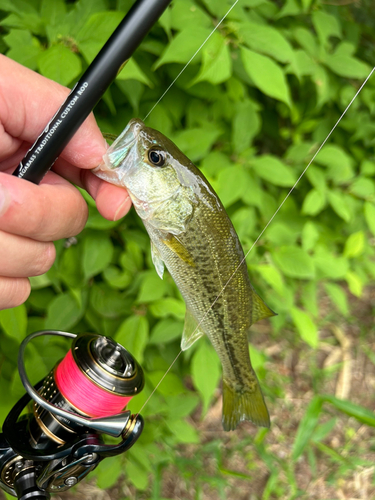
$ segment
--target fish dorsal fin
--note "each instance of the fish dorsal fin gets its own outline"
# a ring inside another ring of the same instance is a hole
[[[262,319],[278,315],[270,309],[256,292],[252,289],[252,300],[251,323],[253,324]]]
[[[163,279],[164,267],[164,263],[162,259],[159,251],[153,242],[151,240],[151,251],[152,261],[155,267],[157,273],[161,279]]]
[[[192,256],[188,250],[182,244],[177,237],[169,233],[167,238],[162,240],[165,245],[176,254],[178,255],[180,259],[187,263],[187,264],[195,268],[195,264]]]
[[[190,347],[200,338],[205,334],[200,328],[197,328],[198,324],[197,320],[192,315],[189,310],[186,310],[184,329],[183,331],[181,343],[181,350],[184,351]]]

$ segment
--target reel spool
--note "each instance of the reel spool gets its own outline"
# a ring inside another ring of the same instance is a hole
[[[22,343],[19,350],[18,365],[20,376],[27,393],[11,410],[3,425],[3,432],[0,436],[0,487],[9,493],[23,500],[42,498],[49,498],[49,492],[66,490],[82,479],[104,458],[122,453],[133,445],[143,430],[143,418],[139,415],[131,415],[129,411],[122,411],[132,397],[144,388],[144,377],[142,369],[133,356],[122,346],[110,338],[90,333],[76,334],[56,331],[41,331],[29,335]],[[34,338],[43,335],[56,335],[74,338],[72,346],[63,360],[56,364],[46,378],[33,387],[27,377],[23,358],[26,345]],[[102,433],[118,437],[122,440],[113,446],[104,443]],[[32,413],[20,418],[22,412],[32,399]]]
[[[120,413],[125,407],[133,396],[139,393],[144,388],[144,378],[142,369],[135,359],[126,349],[109,338],[90,333],[85,333],[77,336],[64,359],[55,366],[44,380],[42,387],[38,392],[47,402],[71,413],[79,414],[85,417],[112,417]],[[70,439],[72,432],[78,432],[83,427],[74,420],[56,415],[35,401],[33,407],[35,419],[30,423],[30,433],[34,444],[40,444],[44,441],[48,444],[50,439],[59,444],[63,444]]]

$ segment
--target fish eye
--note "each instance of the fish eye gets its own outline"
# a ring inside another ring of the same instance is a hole
[[[149,161],[154,165],[160,167],[164,166],[166,158],[164,152],[159,150],[153,149],[151,149],[148,154]]]

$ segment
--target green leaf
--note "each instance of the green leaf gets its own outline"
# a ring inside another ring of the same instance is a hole
[[[375,200],[375,185],[374,181],[366,178],[360,177],[354,181],[350,187],[350,192],[355,195],[361,198],[366,199],[372,198],[370,199]]]
[[[40,8],[40,13],[43,20],[46,25],[56,25],[61,23],[61,19],[65,17],[66,11],[66,6],[64,0],[53,0],[51,3],[51,0],[42,0]]]
[[[311,30],[304,27],[298,27],[293,30],[293,34],[296,40],[302,48],[312,56],[316,56],[318,52],[318,48],[316,40]]]
[[[315,189],[311,189],[307,194],[303,202],[302,209],[302,214],[314,216],[321,212],[324,208],[326,204],[326,198],[324,193]]]
[[[241,199],[244,194],[251,188],[250,180],[246,171],[241,167],[235,165],[224,169],[219,172],[216,185],[215,185],[217,193],[224,206],[228,207],[232,204]]]
[[[352,169],[353,159],[339,146],[332,144],[328,144],[323,148],[316,157],[315,162],[330,168],[329,174],[334,181],[334,175],[339,175],[347,180],[353,177],[353,173]]]
[[[361,297],[363,292],[363,283],[359,275],[356,273],[352,271],[348,271],[345,276],[345,278],[348,284],[350,292],[354,295],[358,297]]]
[[[125,464],[125,470],[127,479],[134,485],[136,489],[142,491],[146,489],[148,485],[149,475],[148,471],[139,463],[135,460],[127,460]]]
[[[66,47],[62,45],[54,45],[49,48],[40,54],[38,61],[38,66],[42,75],[66,86],[73,80],[78,77],[82,70],[81,61],[77,55],[72,52]]]
[[[194,385],[202,397],[203,403],[203,415],[207,412],[209,405],[219,381],[221,373],[220,365],[220,361],[216,353],[211,345],[204,341],[201,341],[197,349],[194,353],[191,364],[191,371]]]
[[[211,28],[211,19],[209,15],[205,12],[194,2],[190,0],[180,0],[177,2],[173,2],[170,9],[171,15],[171,27],[177,30],[181,31],[187,28],[194,28],[198,26],[202,26],[207,28]]]
[[[326,56],[323,62],[330,70],[340,76],[348,78],[363,79],[367,77],[371,71],[371,67],[367,64],[354,57],[345,54],[341,54],[336,52],[335,54]]]
[[[356,419],[360,422],[371,427],[375,427],[375,414],[370,410],[354,403],[346,400],[339,399],[333,396],[326,395],[321,397],[323,401],[331,403],[336,408],[340,411]]]
[[[293,50],[286,38],[282,35],[280,31],[270,26],[248,22],[238,24],[239,29],[238,31],[240,39],[252,49],[258,52],[268,55],[277,60],[284,63],[293,61]]]
[[[307,252],[313,249],[315,245],[319,238],[319,232],[315,223],[308,221],[304,226],[302,232],[302,243],[303,249]]]
[[[45,325],[47,329],[52,329],[65,331],[69,331],[80,320],[84,313],[84,309],[70,293],[66,292],[55,297],[48,305],[46,321]]]
[[[118,80],[127,80],[131,79],[136,80],[145,84],[152,88],[153,84],[147,76],[140,68],[133,58],[130,58],[116,78]]]
[[[152,270],[145,274],[142,280],[140,289],[137,300],[138,303],[145,303],[152,302],[159,299],[163,297],[167,290],[167,286],[165,281],[161,280],[159,276]]]
[[[240,153],[249,147],[253,138],[257,135],[260,130],[261,124],[260,118],[253,103],[249,101],[242,102],[238,110],[234,116],[232,130],[232,144],[236,153]]]
[[[277,158],[270,155],[264,155],[259,157],[253,158],[250,160],[250,164],[255,171],[260,177],[269,182],[275,185],[284,187],[288,187],[294,184],[296,179],[294,174],[291,168],[283,163]]]
[[[332,302],[337,308],[342,315],[347,316],[349,312],[347,297],[343,289],[338,285],[331,283],[326,283],[325,288],[329,297]]]
[[[342,218],[345,222],[349,222],[351,219],[351,213],[346,202],[345,198],[341,192],[337,190],[338,191],[328,191],[328,199],[331,206],[338,216]]]
[[[265,94],[271,97],[279,100],[285,103],[290,107],[291,103],[289,88],[284,74],[281,68],[273,61],[269,57],[261,55],[243,47],[241,49],[241,57],[246,71],[258,89]]]
[[[119,268],[115,266],[111,266],[106,267],[103,272],[103,276],[106,282],[113,288],[123,289],[128,287],[132,281],[132,276],[128,271],[121,272]]]
[[[364,250],[365,242],[365,236],[362,230],[351,234],[346,241],[345,244],[343,255],[348,258],[352,258],[362,254]]]
[[[373,203],[367,202],[364,205],[364,213],[365,217],[368,227],[374,236],[375,236],[375,206]]]
[[[315,348],[318,346],[318,332],[317,327],[309,315],[305,312],[299,308],[293,307],[291,313],[293,320],[302,339],[312,347]]]
[[[41,45],[36,37],[33,37],[29,31],[24,30],[12,29],[7,36],[2,37],[6,43],[10,48],[6,55],[10,58],[25,66],[29,67],[30,69],[37,70],[38,59],[42,51]]]
[[[108,11],[106,12],[98,12],[91,15],[84,25],[79,31],[76,36],[76,41],[80,51],[88,63],[91,63],[106,42],[120,23],[124,16],[123,12],[113,11]]]
[[[269,265],[260,265],[255,268],[261,275],[266,282],[278,293],[283,296],[284,290],[284,284],[282,276],[278,269],[276,267]]]
[[[100,273],[106,268],[111,261],[113,253],[113,246],[109,237],[105,233],[94,232],[86,234],[83,244],[83,270],[85,278],[87,279]]]
[[[166,402],[168,406],[168,415],[173,419],[181,418],[190,415],[199,403],[199,398],[194,392],[186,393],[174,396],[171,396],[166,399]]]
[[[224,37],[215,32],[204,46],[202,50],[202,64],[199,73],[193,80],[192,85],[202,81],[207,81],[215,85],[224,82],[230,78],[232,73],[232,65],[229,48]]]
[[[41,289],[39,288],[44,288],[51,285],[52,283],[47,274],[43,274],[43,275],[36,276],[34,277],[30,277],[29,280],[31,285],[31,289],[34,290]]]
[[[185,304],[183,301],[170,297],[158,300],[153,303],[149,306],[150,312],[156,317],[161,318],[169,316],[173,316],[178,319],[183,319],[185,316],[185,308],[186,310]]]
[[[371,176],[375,175],[375,163],[368,160],[363,160],[361,164],[361,174],[363,175],[373,177]]]
[[[315,276],[314,264],[312,258],[301,248],[294,246],[284,246],[272,253],[273,258],[280,269],[286,276],[294,278],[305,279],[313,279]]]
[[[152,344],[159,344],[172,342],[176,339],[181,339],[183,330],[183,324],[182,322],[167,318],[158,322],[152,330],[149,343]]]
[[[113,319],[130,313],[131,306],[133,301],[125,298],[123,294],[111,288],[107,285],[101,284],[100,285],[94,284],[90,291],[90,302],[93,309],[96,313],[104,317],[104,318]]]
[[[312,21],[315,29],[322,44],[326,44],[330,36],[335,36],[341,38],[342,34],[341,31],[341,27],[336,17],[321,10],[312,13]]]
[[[180,378],[176,374],[169,372],[165,375],[165,371],[154,371],[149,373],[148,374],[148,378],[154,387],[158,386],[157,391],[164,396],[174,396],[179,395],[186,390]]]
[[[196,26],[192,26],[177,34],[167,46],[166,49],[162,55],[156,62],[154,66],[155,70],[164,64],[173,62],[176,63],[186,63],[192,58],[195,53],[210,34],[212,30],[198,25]],[[200,51],[194,58],[193,63],[197,63],[200,59],[202,55]]]
[[[324,192],[326,188],[326,182],[325,173],[321,168],[313,166],[310,166],[306,172],[306,175],[312,185],[318,190]]]
[[[187,157],[193,161],[199,160],[209,152],[212,146],[220,135],[221,131],[215,126],[211,125],[203,128],[193,128],[184,130],[175,135],[173,139],[176,144]]]
[[[296,436],[293,444],[292,453],[292,458],[294,462],[301,456],[309,442],[312,437],[318,423],[318,422],[322,407],[322,398],[319,396],[315,396],[310,403],[307,409],[305,414],[302,419],[298,428]]]
[[[96,468],[95,473],[97,480],[97,486],[102,489],[108,489],[114,485],[117,481],[123,470],[123,466],[119,457],[107,457],[107,459],[100,462],[98,467]]]
[[[68,248],[63,250],[60,260],[58,268],[58,274],[60,278],[64,283],[70,287],[78,287],[83,285],[84,281],[83,271],[82,266],[82,250],[81,245],[77,244],[78,245],[72,245]]]
[[[144,316],[134,315],[125,320],[115,334],[116,341],[124,346],[135,358],[142,365],[144,350],[147,344],[149,327],[147,319]]]
[[[178,438],[178,442],[184,443],[189,444],[187,443],[197,444],[200,442],[198,432],[193,426],[182,420],[167,420],[167,424],[172,433]]]
[[[322,278],[323,277],[334,279],[340,279],[344,278],[349,268],[348,260],[344,257],[339,257],[327,250],[317,251],[314,257],[314,263]]]
[[[26,335],[27,327],[27,313],[26,308],[24,304],[21,305],[10,309],[0,310],[0,324],[2,328],[5,333],[19,342],[23,340]]]

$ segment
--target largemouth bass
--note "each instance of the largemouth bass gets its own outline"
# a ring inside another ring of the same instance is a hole
[[[125,187],[128,191],[136,211],[143,221],[151,240],[152,259],[158,274],[162,279],[165,266],[173,277],[186,303],[186,315],[181,347],[184,351],[204,334],[208,336],[220,359],[223,369],[223,413],[222,422],[225,430],[234,430],[239,422],[246,419],[260,426],[269,427],[269,416],[256,375],[251,365],[248,344],[249,328],[255,321],[275,315],[257,294],[250,282],[244,257],[244,253],[234,228],[220,200],[204,176],[184,154],[167,138],[159,132],[145,126],[142,121],[135,118],[109,148],[95,174],[108,182]]]

